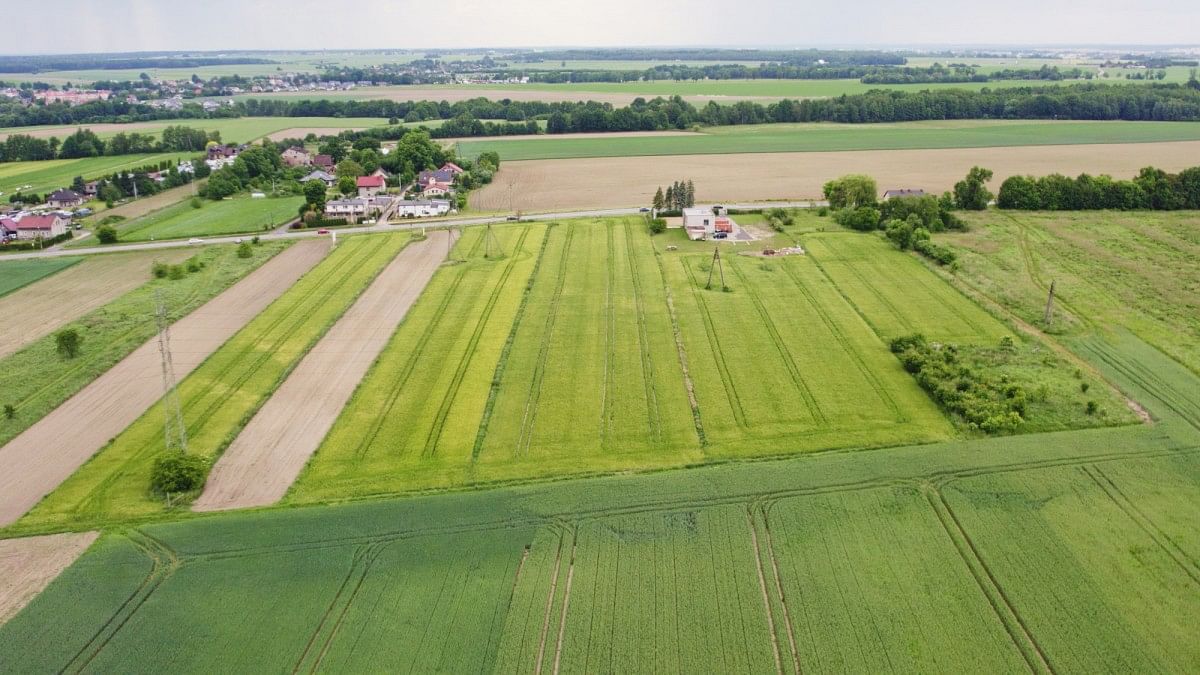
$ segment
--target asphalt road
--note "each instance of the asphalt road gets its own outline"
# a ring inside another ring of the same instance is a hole
[[[127,251],[138,251],[231,243],[252,238],[255,233],[202,238],[202,243],[189,244],[187,240],[156,241],[67,249],[53,249],[4,255],[0,256],[0,261],[65,256],[70,256]],[[431,221],[416,220],[393,223],[337,228],[336,233],[347,234],[401,231],[428,228],[442,228],[467,226],[507,222],[507,216],[491,216]],[[541,221],[633,215],[638,215],[640,211],[638,207],[620,208],[522,215],[521,221]],[[735,210],[779,207],[786,208],[805,208],[822,205],[824,202],[800,201],[742,204],[722,204],[727,208]],[[256,235],[262,240],[301,239],[320,236],[315,230],[281,231]]]

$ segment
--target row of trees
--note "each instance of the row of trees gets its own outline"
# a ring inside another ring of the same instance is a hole
[[[1054,174],[1042,177],[1024,176],[1011,176],[1001,184],[997,200],[998,207],[1004,209],[1045,210],[1090,210],[1103,209],[1126,210],[1146,209],[1161,210],[1200,209],[1200,167],[1193,167],[1174,174],[1152,167],[1145,167],[1131,180],[1118,180],[1106,175],[1094,176],[1083,174],[1075,178]]]
[[[13,134],[0,143],[0,162],[35,161],[54,159],[71,159],[104,156],[112,156],[180,151],[203,151],[209,141],[220,141],[220,134],[182,126],[171,126],[164,129],[160,138],[136,132],[120,132],[105,141],[91,130],[82,128],[61,140],[55,137],[45,139],[22,134]]]
[[[652,205],[656,211],[666,210],[677,211],[695,206],[695,188],[692,179],[687,179],[680,181],[676,181],[664,191],[662,187],[658,188],[653,198]]]
[[[584,70],[508,71],[504,74],[529,77],[531,81],[542,83],[570,83],[652,81],[775,79],[810,80],[857,79],[868,84],[975,83],[983,83],[995,80],[1035,80],[1058,81],[1068,79],[1092,79],[1095,71],[1076,68],[1063,69],[1046,65],[1036,69],[1006,69],[982,74],[966,64],[948,67],[940,64],[922,67],[905,67],[870,65],[798,65],[770,63],[756,66],[735,64],[695,65],[678,64],[658,65],[642,71],[591,69]]]

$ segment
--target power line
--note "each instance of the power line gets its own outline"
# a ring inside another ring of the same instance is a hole
[[[170,344],[170,326],[165,298],[162,289],[157,289],[155,294],[156,304],[156,321],[158,329],[158,344],[160,352],[163,384],[164,436],[165,448],[168,452],[175,451],[182,453],[187,453],[187,439],[177,387]]]

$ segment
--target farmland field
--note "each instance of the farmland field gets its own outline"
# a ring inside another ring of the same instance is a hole
[[[193,207],[189,199],[136,219],[122,222],[117,227],[119,240],[129,242],[259,232],[272,229],[294,219],[299,205],[304,201],[302,197],[263,198],[255,199],[244,195],[233,199],[218,201],[200,200],[200,208]]]
[[[499,258],[484,258],[489,246],[484,229],[468,230],[456,249],[465,262],[442,270],[396,334],[299,481],[291,497],[294,502],[567,474],[678,465],[730,457],[788,453],[831,447],[868,446],[947,437],[950,431],[944,419],[903,371],[882,342],[813,262],[801,257],[767,263],[731,255],[724,266],[733,293],[703,290],[708,254],[658,251],[637,219],[496,228]],[[1004,332],[1000,323],[976,309],[981,338]],[[911,272],[932,285],[945,285],[916,264]]]
[[[148,134],[160,137],[163,129],[169,126],[185,126],[210,132],[215,131],[220,133],[222,141],[229,143],[249,142],[289,129],[304,128],[319,134],[324,130],[328,133],[335,133],[343,129],[357,129],[386,125],[386,119],[376,118],[289,117],[244,117],[220,119],[177,119],[141,122],[67,125],[50,125],[0,128],[0,141],[12,134],[23,134],[42,138],[57,137],[61,140],[81,127],[90,129],[102,138],[108,138],[120,132]]]
[[[354,236],[343,241],[333,252],[204,361],[203,365],[178,384],[190,452],[211,459],[218,456],[306,353],[408,241],[405,235]],[[84,522],[95,523],[161,512],[164,504],[148,492],[153,461],[163,452],[162,403],[150,409],[34,509],[16,528],[74,527]]]
[[[895,187],[919,187],[936,194],[949,189],[973,166],[983,166],[994,170],[993,190],[1008,176],[1016,174],[1044,175],[1057,172],[1072,176],[1084,172],[1129,178],[1149,164],[1171,172],[1194,166],[1200,153],[1200,141],[948,149],[698,155],[505,161],[494,182],[471,194],[471,205],[482,211],[519,209],[528,212],[649,205],[656,189],[685,177],[694,180],[698,202],[820,199],[824,182],[847,173],[866,173],[875,177],[883,190]],[[510,182],[517,192],[514,200],[510,194]]]
[[[2,261],[4,266],[0,266],[0,298],[35,282],[55,274],[81,261],[81,258],[66,258],[16,260],[12,261]]]
[[[1159,142],[1200,140],[1200,123],[1156,122],[1135,122],[995,121],[968,120],[856,125],[825,123],[752,125],[704,128],[700,132],[665,135],[629,134],[622,136],[595,134],[585,138],[569,135],[530,138],[503,137],[459,141],[457,148],[462,157],[473,158],[486,151],[497,151],[505,161],[568,158],[778,152],[915,149]]]
[[[40,194],[70,186],[74,177],[79,176],[89,179],[168,160],[185,159],[193,155],[187,153],[164,153],[160,154],[130,155],[76,159],[61,159],[41,161],[11,162],[0,164],[0,193],[5,199],[13,193],[21,191]],[[22,187],[30,184],[29,188]]]
[[[1200,661],[1193,631],[1200,602],[1195,561],[1200,551],[1200,388],[1195,376],[1131,336],[1099,345],[1126,372],[1155,371],[1155,382],[1115,378],[1144,401],[1159,421],[1151,425],[804,456],[787,459],[349,504],[244,513],[133,528],[108,534],[15,618],[0,627],[0,668],[12,672],[62,670],[141,671],[152,649],[155,668],[178,672],[311,670],[621,672],[645,671],[862,672],[1007,672],[1192,671]]]

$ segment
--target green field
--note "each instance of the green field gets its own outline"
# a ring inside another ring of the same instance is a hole
[[[1004,305],[1024,321],[1040,325],[1050,284],[1055,281],[1057,310],[1050,331],[1069,337],[1121,325],[1200,374],[1200,265],[1200,237],[1196,212],[1105,212],[1041,213],[990,211],[969,217],[972,232],[942,235],[940,239],[960,251],[960,280]]]
[[[138,122],[125,125],[106,124],[95,128],[97,135],[103,138],[109,138],[120,132],[147,134],[160,137],[163,129],[169,126],[185,126],[211,132],[219,131],[222,141],[229,143],[252,142],[278,131],[295,128],[328,128],[331,132],[345,128],[384,126],[387,120],[379,118],[291,117],[245,117],[221,119],[176,119],[153,122]],[[0,128],[0,137],[12,134],[30,134],[43,137],[53,133],[61,139],[73,133],[80,127],[89,128],[87,124],[61,126],[57,125]]]
[[[34,259],[7,261],[0,263],[0,297],[56,273],[81,261],[82,258],[60,257],[56,258]]]
[[[294,219],[303,197],[262,198],[254,199],[246,196],[220,201],[200,200],[201,208],[194,208],[189,199],[139,218],[117,224],[119,241],[128,242],[186,238],[256,232],[273,229]],[[95,243],[84,239],[78,244]]]
[[[178,386],[190,452],[215,460],[303,357],[409,240],[407,234],[349,237],[298,282],[220,348]],[[14,531],[98,526],[104,523],[162,513],[165,504],[148,490],[154,460],[163,453],[162,404],[154,406],[13,527]]]
[[[671,252],[652,242],[637,219],[498,228],[503,258],[487,260],[483,230],[468,230],[456,251],[466,262],[440,271],[367,377],[294,489],[292,502],[552,476],[681,465],[735,457],[792,453],[834,447],[886,445],[947,437],[951,428],[817,263],[805,256],[771,261],[729,255],[724,269],[732,293],[704,289],[709,254],[687,249]],[[970,309],[981,340],[1004,334],[1006,329],[913,261],[907,272]],[[907,258],[881,245],[872,250],[886,260]],[[941,328],[930,319],[931,337]]]
[[[1193,638],[1200,570],[1200,385],[1195,376],[1131,336],[1096,342],[1120,367],[1113,375],[1155,413],[1158,424],[843,453],[364,503],[230,514],[110,533],[0,632],[0,668],[8,672],[94,670],[120,672],[307,671],[820,672],[1191,672],[1200,664],[1200,648]],[[1157,373],[1151,382],[1123,377],[1124,371]]]
[[[665,155],[949,148],[1108,143],[1131,143],[1200,140],[1200,123],[1179,122],[999,121],[969,120],[859,125],[830,123],[753,125],[703,128],[699,133],[685,135],[600,138],[573,138],[568,135],[533,139],[488,139],[461,141],[457,144],[458,154],[469,159],[487,151],[497,151],[505,161],[541,159]]]
[[[155,335],[157,331],[153,310],[156,292],[161,290],[173,321],[188,314],[286,247],[287,242],[270,242],[254,249],[254,255],[247,259],[237,258],[234,246],[211,246],[197,252],[196,256],[205,266],[179,280],[156,279],[73,321],[70,325],[78,330],[81,337],[81,353],[69,361],[57,355],[54,335],[48,335],[0,360],[0,391],[3,397],[1,403],[15,406],[15,417],[0,424],[0,446],[12,439]]]
[[[0,194],[6,202],[10,194],[20,191],[42,194],[70,186],[75,175],[88,179],[102,177],[119,171],[130,170],[168,160],[176,161],[190,157],[188,153],[163,153],[155,154],[21,162],[0,163]]]

